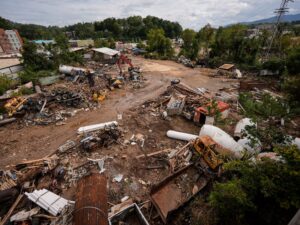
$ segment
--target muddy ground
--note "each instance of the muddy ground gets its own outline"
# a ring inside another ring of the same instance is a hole
[[[92,152],[74,151],[65,154],[60,161],[65,166],[74,168],[87,162],[87,158],[98,159],[107,156],[112,157],[105,161],[105,174],[108,179],[108,199],[110,205],[118,204],[124,196],[128,196],[138,202],[144,202],[149,200],[149,193],[151,186],[159,182],[172,173],[165,156],[142,158],[137,160],[135,157],[144,153],[149,153],[166,149],[174,149],[187,144],[183,142],[172,140],[166,137],[166,133],[169,129],[197,134],[201,128],[181,117],[173,117],[169,120],[162,119],[161,115],[149,101],[155,99],[164,92],[169,85],[171,80],[178,78],[184,83],[194,88],[203,87],[214,93],[221,88],[230,87],[238,81],[221,78],[215,78],[209,77],[216,71],[209,69],[196,68],[192,69],[171,61],[147,60],[135,56],[133,64],[142,68],[144,77],[147,81],[145,87],[140,89],[134,89],[127,87],[109,92],[108,98],[97,108],[87,111],[83,110],[67,120],[65,125],[58,126],[54,124],[45,126],[30,125],[26,126],[21,122],[8,125],[0,128],[0,169],[6,169],[24,160],[40,159],[55,152],[57,148],[69,140],[80,141],[76,132],[79,127],[103,122],[117,120],[117,114],[122,114],[122,119],[118,121],[122,134],[119,142],[106,148],[100,148]],[[58,184],[61,190],[60,194],[67,199],[75,200],[76,186],[62,182]],[[162,224],[158,214],[146,205],[142,210],[151,224]],[[142,136],[145,140],[144,147],[140,147],[139,142],[135,145],[127,144],[132,135]],[[52,180],[51,176],[45,176],[39,181],[38,188],[48,188],[51,184]],[[189,215],[179,213],[179,219],[174,220],[173,224],[184,224]],[[118,174],[122,174],[123,178],[121,182],[112,181]],[[204,213],[206,205],[202,205],[196,215]],[[91,170],[98,171],[98,167],[95,164]]]
[[[51,125],[45,126],[26,126],[16,123],[0,128],[0,143],[1,147],[0,168],[5,168],[6,166],[13,165],[23,160],[29,160],[41,158],[55,151],[57,148],[68,140],[76,138],[76,131],[79,127],[92,124],[115,120],[118,113],[123,115],[128,115],[128,110],[140,105],[144,102],[155,97],[164,92],[172,79],[179,78],[183,82],[193,87],[204,87],[212,91],[217,91],[219,88],[228,87],[235,82],[221,78],[213,78],[208,76],[214,72],[214,70],[201,68],[191,69],[171,61],[147,60],[135,57],[133,60],[134,65],[139,65],[143,70],[144,77],[147,79],[145,88],[130,91],[117,89],[109,94],[108,99],[100,106],[95,110],[79,112],[77,115],[68,119],[66,124],[62,126]],[[135,130],[137,126],[133,125],[130,129]],[[176,128],[176,124],[172,120],[171,124]],[[154,133],[158,132],[155,128]],[[168,131],[165,128],[163,132]],[[160,126],[158,129],[162,129]]]

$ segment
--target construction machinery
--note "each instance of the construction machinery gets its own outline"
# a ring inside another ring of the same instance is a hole
[[[207,165],[213,170],[214,170],[223,164],[223,160],[218,157],[216,149],[218,147],[216,143],[208,136],[204,136],[196,139],[193,143],[193,147],[200,155],[204,160]]]
[[[13,116],[17,111],[21,109],[23,105],[27,100],[26,98],[20,97],[15,97],[11,99],[7,101],[7,102],[4,107],[8,113],[9,117]]]
[[[136,80],[140,73],[140,68],[138,67],[134,67],[134,66],[129,58],[125,55],[121,53],[118,57],[117,62],[116,60],[117,67],[118,65],[120,75],[124,76],[123,75],[123,73],[122,66],[120,65],[127,63],[129,67],[128,66],[128,70],[130,77],[130,79],[135,80]]]

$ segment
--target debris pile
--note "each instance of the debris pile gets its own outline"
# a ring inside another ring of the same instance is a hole
[[[106,126],[102,129],[101,130],[90,133],[80,141],[80,143],[83,149],[87,151],[90,151],[96,148],[103,147],[107,147],[115,143],[117,143],[118,140],[121,135],[121,132],[116,125],[113,124],[112,126]]]
[[[178,58],[177,62],[178,60],[178,63],[180,63],[187,67],[194,68],[195,66],[195,65],[191,60],[186,58],[186,57],[182,55]]]

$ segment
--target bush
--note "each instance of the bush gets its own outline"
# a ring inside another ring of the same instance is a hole
[[[214,190],[209,197],[209,201],[212,206],[216,211],[218,215],[222,220],[222,224],[241,224],[241,222],[244,218],[247,212],[254,211],[255,207],[249,198],[245,190],[243,190],[240,181],[236,179],[229,181],[225,183],[216,183],[214,186]]]
[[[300,47],[298,47],[294,49],[289,53],[287,60],[287,65],[288,73],[291,75],[295,75],[300,74]]]
[[[26,83],[32,81],[33,83],[37,83],[38,79],[42,77],[52,76],[55,75],[54,71],[41,70],[41,71],[36,72],[30,69],[27,69],[19,73],[19,78],[20,78],[22,83]]]
[[[4,94],[5,92],[6,91],[12,87],[14,83],[13,80],[12,80],[6,76],[2,75],[0,75],[0,95]]]
[[[13,93],[11,96],[12,97],[27,95],[33,94],[34,92],[32,88],[21,87],[18,92]]]
[[[262,64],[262,69],[266,69],[271,71],[274,72],[279,71],[280,75],[284,70],[284,67],[285,63],[282,59],[276,58],[271,58],[271,59]]]
[[[254,163],[250,161],[232,161],[224,165],[225,172],[224,177],[228,180],[223,183],[216,184],[209,198],[210,203],[216,211],[221,224],[256,224],[275,225],[288,224],[288,222],[300,207],[300,196],[299,192],[300,180],[300,152],[296,146],[285,146],[274,150],[284,159],[281,161],[274,161],[267,159]]]
[[[217,57],[217,56],[213,58],[209,58],[208,63],[209,67],[212,68],[217,68],[221,66],[223,64],[224,60],[220,57]]]
[[[152,29],[148,32],[147,37],[147,51],[150,53],[155,53],[155,55],[153,55],[149,54],[148,57],[156,57],[156,53],[159,57],[166,58],[171,58],[174,54],[174,49],[172,48],[172,44],[170,39],[165,37],[165,34],[163,30],[161,29]]]
[[[290,101],[290,102],[294,102],[299,108],[300,106],[299,92],[300,88],[300,73],[299,75],[293,76],[286,76],[284,80],[284,84],[283,86],[284,90],[287,95],[287,96]]]

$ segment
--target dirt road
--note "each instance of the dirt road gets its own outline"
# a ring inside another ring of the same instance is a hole
[[[204,87],[212,91],[216,91],[220,88],[227,87],[232,83],[222,81],[222,79],[211,78],[207,76],[215,71],[208,69],[191,69],[170,61],[148,60],[140,58],[133,58],[134,65],[140,65],[144,72],[144,76],[147,80],[147,84],[145,88],[134,90],[116,90],[110,93],[108,99],[97,109],[90,111],[85,111],[79,112],[76,116],[69,118],[63,126],[50,125],[46,126],[32,126],[24,127],[16,123],[0,128],[0,168],[5,168],[6,166],[13,165],[25,159],[35,159],[43,157],[53,152],[67,140],[76,138],[76,131],[81,126],[115,120],[118,113],[124,113],[131,108],[139,105],[147,100],[157,96],[164,91],[172,79],[177,78],[194,88],[199,87]]]

